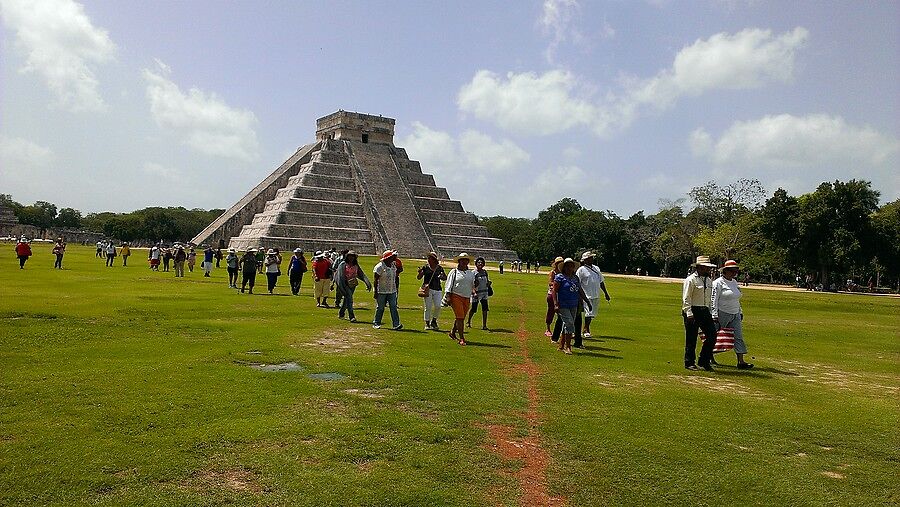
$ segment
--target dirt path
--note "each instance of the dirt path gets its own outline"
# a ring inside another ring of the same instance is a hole
[[[523,416],[527,426],[527,434],[523,437],[515,437],[515,427],[494,424],[486,426],[491,440],[491,449],[503,458],[521,462],[521,468],[511,473],[518,480],[521,491],[519,506],[528,507],[562,506],[566,503],[564,498],[551,497],[549,493],[546,473],[550,457],[541,445],[538,427],[541,420],[537,382],[540,371],[528,353],[527,345],[528,331],[525,325],[525,302],[520,296],[518,303],[521,316],[518,329],[516,333],[521,362],[512,367],[512,374],[525,375],[528,401],[528,408]]]

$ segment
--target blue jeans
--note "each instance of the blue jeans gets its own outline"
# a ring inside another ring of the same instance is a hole
[[[355,316],[353,306],[353,295],[356,289],[349,289],[341,291],[343,298],[340,307],[339,313],[339,317],[343,318],[346,313],[350,319],[355,319]]]
[[[375,313],[373,324],[376,325],[381,325],[381,321],[383,316],[385,304],[389,305],[392,323],[392,327],[396,327],[400,325],[400,321],[397,304],[398,305],[397,292],[387,294],[379,293],[376,295],[377,307]]]

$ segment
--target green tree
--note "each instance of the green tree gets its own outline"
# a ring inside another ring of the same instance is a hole
[[[80,211],[72,208],[61,208],[58,213],[55,220],[55,224],[57,227],[72,228],[82,228],[82,216]]]
[[[872,215],[872,225],[874,232],[874,267],[876,272],[877,282],[880,286],[884,282],[881,278],[882,271],[895,283],[895,287],[900,291],[900,198],[884,205]]]
[[[45,201],[37,201],[32,205],[21,207],[16,214],[21,223],[38,227],[43,235],[48,228],[52,227],[57,215],[57,209],[56,205]]]

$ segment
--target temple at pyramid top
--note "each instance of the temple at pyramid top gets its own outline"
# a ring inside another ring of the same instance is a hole
[[[395,119],[340,110],[317,120],[315,142],[301,147],[285,162],[193,239],[194,244],[206,243],[221,247],[230,246],[243,250],[253,247],[276,248],[286,251],[299,247],[307,251],[331,248],[356,250],[359,254],[375,254],[391,248],[407,258],[424,258],[431,250],[446,258],[462,252],[492,260],[514,260],[518,255],[506,248],[500,240],[492,237],[473,214],[466,212],[459,201],[451,200],[446,189],[437,185],[432,175],[423,172],[418,162],[409,159],[404,149],[393,145]]]

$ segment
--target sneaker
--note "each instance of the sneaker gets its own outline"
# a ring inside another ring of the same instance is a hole
[[[354,317],[355,318],[351,318],[350,317],[349,322],[354,323],[358,322],[356,321],[358,320]]]
[[[686,364],[685,369],[693,371],[698,371],[701,369],[697,366],[692,364],[693,365],[687,365]]]
[[[566,348],[564,351],[565,354],[568,355],[572,355],[573,353],[571,348]]]
[[[702,364],[704,365],[699,365],[700,368],[708,372],[712,372],[715,371],[712,366],[711,364]]]
[[[431,330],[431,324],[430,322],[426,322],[425,325],[424,330],[427,331]]]
[[[381,325],[379,324],[373,324],[373,329],[380,329],[381,327]]]
[[[403,325],[401,324],[398,325],[392,328],[392,330],[398,331],[403,329]]]
[[[751,363],[745,363],[740,363],[737,365],[737,369],[751,369],[755,366]]]
[[[589,332],[585,332],[587,333],[583,333],[583,337],[585,338],[589,338],[591,337],[591,333]]]

